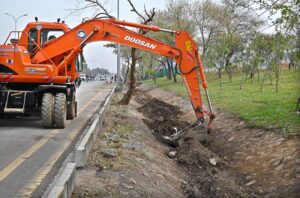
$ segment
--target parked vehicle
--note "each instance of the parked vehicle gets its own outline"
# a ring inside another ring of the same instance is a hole
[[[83,81],[87,81],[87,78],[85,74],[80,74],[80,80]]]
[[[99,80],[101,81],[105,81],[106,80],[106,76],[100,76]]]

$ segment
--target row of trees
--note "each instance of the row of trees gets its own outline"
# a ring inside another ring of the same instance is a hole
[[[273,8],[265,1],[250,2],[231,0],[225,0],[220,3],[216,3],[210,0],[192,2],[185,0],[169,0],[166,9],[156,13],[153,23],[164,28],[185,30],[191,32],[198,42],[201,49],[202,57],[206,69],[212,71],[216,71],[220,80],[224,72],[231,80],[238,67],[242,74],[242,79],[240,85],[241,90],[244,82],[249,78],[251,82],[256,74],[259,75],[258,79],[262,91],[265,78],[275,78],[276,86],[277,91],[280,72],[280,67],[283,62],[289,64],[289,68],[299,68],[299,63],[300,57],[299,52],[300,48],[299,43],[299,23],[293,15],[296,14],[290,10],[297,6],[297,2],[288,4],[288,8],[281,2],[280,6]],[[138,77],[142,79],[151,77],[155,80],[155,72],[163,67],[167,72],[167,78],[171,80],[177,81],[176,76],[177,72],[173,60],[140,51],[138,57],[144,57],[138,60]],[[270,21],[263,20],[259,11],[263,13],[268,9],[274,14],[276,9],[282,12],[282,19],[273,21],[273,27],[276,27],[275,31],[268,33],[263,33],[262,31]],[[156,38],[166,43],[173,44],[173,37],[165,33],[150,33],[152,37]],[[123,47],[122,54],[125,61],[123,66],[124,76],[130,69],[130,55],[127,50]],[[259,5],[261,6],[259,10],[254,7]]]
[[[281,62],[289,63],[289,68],[299,68],[300,58],[300,39],[299,14],[300,1],[261,1],[225,0],[220,3],[216,3],[210,0],[192,2],[181,0],[177,1],[169,0],[167,10],[159,12],[161,20],[157,20],[155,24],[158,24],[163,27],[166,26],[172,29],[183,29],[193,33],[197,40],[201,49],[204,64],[207,70],[216,71],[221,80],[223,72],[231,79],[237,67],[240,68],[243,77],[241,81],[240,88],[242,89],[243,84],[248,77],[252,81],[255,74],[259,75],[258,80],[262,90],[263,84],[266,77],[275,78],[276,84],[276,92],[278,88]],[[281,13],[281,17],[271,21],[262,19],[262,15],[267,12],[270,14]],[[272,27],[276,29],[270,33],[261,32],[270,25],[266,23],[272,23]],[[163,36],[157,35],[160,40],[167,41]],[[261,70],[263,70],[263,74],[259,74]],[[172,79],[171,74],[167,78]],[[169,65],[167,62],[162,65]],[[176,82],[176,77],[173,81]]]
[[[132,12],[136,13],[139,21],[144,24],[153,24],[168,29],[189,31],[199,44],[202,57],[206,71],[215,71],[221,80],[223,75],[227,75],[229,79],[233,78],[235,72],[242,72],[242,77],[240,85],[240,89],[242,89],[244,82],[250,78],[251,83],[256,74],[262,90],[266,78],[275,79],[277,91],[278,87],[280,72],[280,66],[283,61],[288,62],[290,68],[299,68],[300,58],[300,29],[299,14],[300,0],[223,0],[220,2],[209,0],[198,1],[178,0],[167,0],[166,10],[156,11],[154,8],[147,10],[138,11],[131,0],[128,0]],[[136,78],[144,79],[149,78],[155,79],[155,73],[164,67],[167,72],[167,78],[176,82],[177,68],[173,60],[168,58],[159,56],[138,50],[125,47],[121,47],[122,64],[122,70],[125,81],[129,81],[130,87],[125,104],[128,103],[135,89]],[[139,30],[140,33],[148,35],[169,44],[174,45],[174,40],[172,36],[163,32],[156,33]],[[105,2],[100,0],[86,0],[85,2],[90,4],[95,3],[98,8],[104,13],[109,14],[105,8]],[[265,33],[268,27],[274,27],[270,33]]]

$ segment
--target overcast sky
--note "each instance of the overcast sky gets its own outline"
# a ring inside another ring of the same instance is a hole
[[[20,18],[17,25],[17,30],[23,30],[27,23],[33,21],[36,15],[40,21],[56,21],[57,17],[65,20],[71,29],[81,22],[83,17],[89,17],[94,13],[85,13],[81,16],[70,16],[70,9],[74,8],[76,0],[0,0],[0,22],[1,26],[0,31],[0,43],[3,43],[10,31],[14,30],[14,22],[12,18],[3,13],[8,13],[16,17],[24,14],[28,14],[28,16]],[[116,63],[116,56],[111,52],[113,50],[102,47],[104,43],[103,42],[88,44],[84,49],[84,52],[89,66],[90,68],[101,67],[108,69],[112,72],[116,72],[117,68]],[[132,1],[136,6],[136,8],[142,11],[145,4],[147,8],[156,8],[157,11],[165,8],[165,0],[134,0]],[[120,0],[120,19],[123,20],[137,22],[137,17],[130,10],[127,0]],[[107,0],[107,6],[113,16],[117,16],[117,0]]]

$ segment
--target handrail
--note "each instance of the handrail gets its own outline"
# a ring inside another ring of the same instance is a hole
[[[4,43],[5,46],[12,33],[17,33],[18,37],[18,39],[20,38],[20,34],[25,33],[31,40],[42,53],[52,64],[56,66],[56,65],[50,58],[43,50],[41,47],[40,49],[40,47],[31,36],[28,36],[30,35],[26,33],[28,32],[22,31],[11,31],[7,37]],[[21,43],[19,44],[23,44],[27,45],[29,43]]]
[[[23,32],[21,31],[11,31],[7,37],[4,43],[5,46],[12,33],[16,33],[14,34],[18,33],[18,40],[20,38],[19,34]]]

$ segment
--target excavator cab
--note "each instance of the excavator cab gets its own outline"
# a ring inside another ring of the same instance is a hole
[[[27,25],[23,31],[21,36],[20,39],[20,44],[27,48],[30,53],[34,53],[35,50],[42,47],[44,45],[52,40],[61,36],[66,32],[70,30],[69,29],[66,24],[62,23],[39,22],[37,21],[27,24]]]

